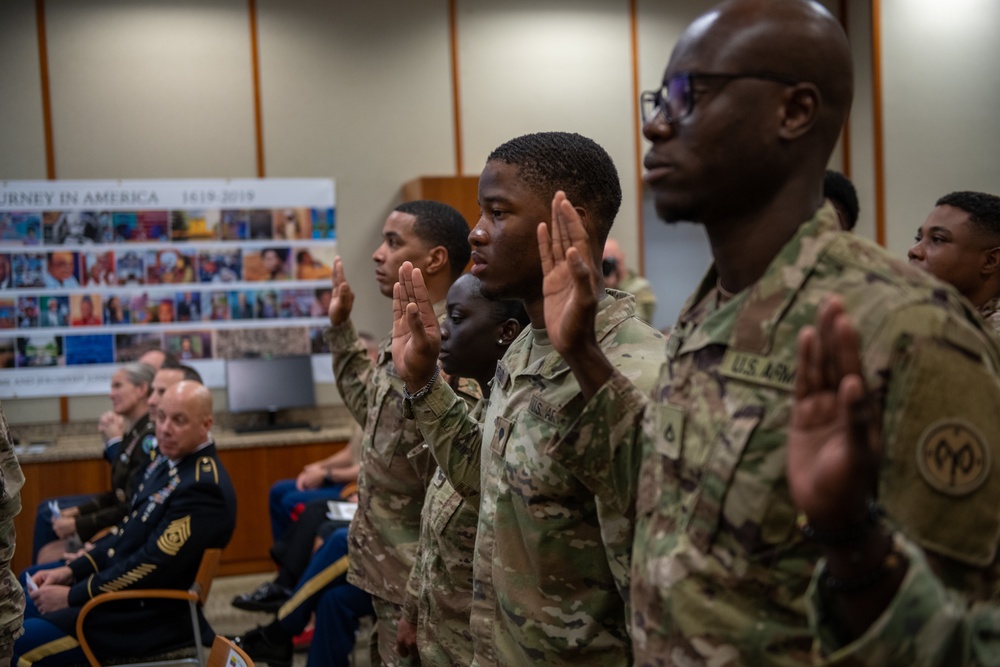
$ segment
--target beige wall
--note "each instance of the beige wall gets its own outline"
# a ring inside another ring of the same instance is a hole
[[[447,0],[257,0],[263,144],[267,177],[335,177],[338,188],[338,244],[359,296],[355,323],[378,334],[389,329],[389,304],[374,287],[370,259],[386,214],[399,200],[400,184],[418,175],[452,175],[456,170]],[[225,177],[256,175],[250,26],[247,0],[45,0],[56,177],[62,178]],[[638,265],[640,228],[645,233],[647,265],[674,267],[653,282],[662,303],[681,302],[708,259],[699,228],[667,233],[639,202],[629,6],[624,0],[458,0],[457,29],[464,172],[475,175],[495,145],[519,133],[556,129],[582,132],[605,146],[619,167],[625,199],[615,230],[633,265]],[[1000,191],[1000,133],[997,129],[1000,92],[992,69],[1000,50],[988,31],[1000,23],[1000,4],[992,0],[883,0],[887,231],[889,249],[901,257],[916,226],[938,195],[958,187]],[[6,0],[0,4],[0,39],[8,56],[0,73],[0,179],[38,179],[46,176],[35,1]],[[851,170],[862,200],[861,234],[874,238],[874,187],[869,0],[848,0],[849,31],[856,59],[857,94],[851,122]],[[638,80],[642,90],[656,86],[675,40],[685,25],[708,5],[702,0],[638,0]],[[5,406],[14,421],[58,418],[58,400],[11,401]],[[90,418],[103,399],[72,399],[72,418]],[[320,387],[320,401],[337,400],[332,387]],[[657,318],[668,324],[676,311],[664,306]],[[843,166],[838,152],[830,164]],[[832,10],[840,0],[825,0]]]

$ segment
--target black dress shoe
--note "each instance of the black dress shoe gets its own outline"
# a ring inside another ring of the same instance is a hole
[[[291,591],[285,587],[272,582],[268,582],[261,585],[252,592],[234,597],[231,604],[236,608],[248,611],[259,611],[275,613],[279,610],[283,603],[291,597]]]
[[[272,667],[291,667],[293,651],[292,639],[287,638],[283,641],[277,637],[268,637],[268,628],[259,627],[244,634],[231,637],[232,642],[245,651],[255,663],[266,663]]]

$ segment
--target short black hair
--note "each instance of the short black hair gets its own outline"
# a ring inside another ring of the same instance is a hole
[[[493,314],[498,323],[503,323],[509,319],[513,319],[517,320],[522,329],[528,326],[530,322],[530,318],[525,308],[522,300],[505,299],[493,301]]]
[[[559,132],[540,132],[521,136],[507,141],[492,152],[486,161],[500,161],[517,167],[518,174],[524,183],[546,201],[550,201],[558,190],[563,190],[574,205],[583,207],[595,222],[598,243],[603,247],[621,205],[622,191],[617,170],[608,152],[594,141],[577,133]]]
[[[204,384],[202,378],[197,370],[187,365],[178,365],[177,369],[182,371],[183,375],[182,381],[192,381],[200,384]]]
[[[852,182],[841,173],[833,170],[827,170],[824,177],[823,192],[824,197],[840,204],[847,216],[847,220],[844,221],[846,230],[853,230],[859,216],[859,202],[856,190]]]
[[[938,199],[934,206],[949,206],[960,209],[968,214],[970,223],[979,231],[995,236],[1000,236],[1000,197],[986,193],[970,191],[956,191],[948,194]]]
[[[180,369],[182,365],[177,355],[171,352],[163,350],[157,347],[153,347],[145,352],[154,351],[159,351],[164,355],[164,359],[161,365],[161,370],[168,369]]]
[[[417,200],[400,204],[393,210],[414,216],[415,222],[413,229],[416,236],[433,247],[442,246],[447,250],[453,280],[462,274],[471,256],[471,246],[468,240],[470,230],[467,222],[460,212],[451,206],[440,202],[429,200]]]

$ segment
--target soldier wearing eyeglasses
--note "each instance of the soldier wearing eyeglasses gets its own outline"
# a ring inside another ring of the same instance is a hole
[[[692,22],[675,47],[658,92],[643,95],[645,137],[653,143],[643,162],[659,216],[668,222],[693,220],[705,226],[715,261],[674,325],[657,388],[647,396],[604,360],[593,336],[594,299],[588,287],[597,269],[585,254],[552,246],[546,285],[569,273],[577,281],[570,293],[546,290],[545,318],[551,342],[568,362],[589,402],[567,439],[548,448],[551,455],[588,483],[600,500],[617,507],[634,501],[636,528],[632,554],[631,633],[637,665],[804,665],[817,659],[806,615],[806,590],[825,543],[868,545],[849,566],[821,580],[824,588],[858,596],[894,572],[899,561],[891,535],[875,532],[880,511],[874,502],[860,503],[842,523],[801,524],[788,490],[786,440],[797,369],[796,337],[826,299],[836,293],[856,324],[861,378],[885,461],[875,484],[861,490],[865,500],[879,500],[891,523],[926,549],[946,584],[972,598],[993,596],[1000,526],[1000,350],[970,305],[926,275],[888,256],[880,247],[840,231],[835,209],[822,198],[824,171],[852,102],[852,63],[847,39],[837,21],[818,4],[795,0],[732,0]],[[854,614],[826,619],[840,642],[847,642],[865,627]],[[567,204],[556,218],[563,239],[580,235],[580,219]]]

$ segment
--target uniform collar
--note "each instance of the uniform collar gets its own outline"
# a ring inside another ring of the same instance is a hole
[[[534,331],[528,326],[510,347],[500,362],[505,368],[523,368],[525,374],[536,375],[549,379],[568,371],[569,367],[567,363],[558,353],[553,352],[526,368],[530,355],[531,347],[535,337]],[[608,289],[605,296],[598,304],[598,309],[595,321],[595,331],[598,342],[603,341],[622,321],[635,314],[635,298],[630,294],[616,290]]]
[[[214,444],[212,440],[210,439],[200,445],[183,459],[176,461],[169,459],[166,461],[172,470],[182,463],[189,459],[193,459],[198,453]]]
[[[836,211],[827,201],[811,219],[801,224],[795,234],[779,251],[758,281],[721,306],[715,306],[715,289],[718,276],[714,263],[685,307],[675,328],[681,353],[697,350],[710,344],[722,344],[743,351],[764,355],[770,353],[776,324],[787,310],[820,259],[833,241],[837,239],[841,232]]]
[[[1000,310],[1000,294],[988,301],[977,309],[983,319],[987,320],[995,313]]]

